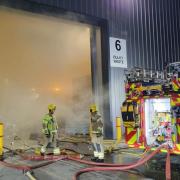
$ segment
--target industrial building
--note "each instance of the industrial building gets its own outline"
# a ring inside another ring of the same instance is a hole
[[[78,179],[138,179],[142,178],[163,179],[175,179],[179,178],[180,127],[179,115],[180,73],[180,0],[175,0],[0,0],[0,122],[0,151],[2,168],[0,172],[0,179],[60,179],[67,180],[72,179],[76,172],[79,171],[76,176],[89,171],[99,171],[81,175]],[[58,122],[55,129],[51,128],[57,136],[57,146],[60,150],[58,156],[51,156],[52,152],[46,155],[42,154],[43,140],[45,134],[47,142],[54,141],[55,135],[51,140],[51,133],[47,136],[48,127],[47,122],[54,119]],[[100,136],[95,133],[93,127],[93,118],[100,122],[101,130]],[[94,165],[90,160],[94,150],[95,160]],[[150,159],[149,169],[143,164]],[[86,169],[89,164],[94,169]],[[170,136],[165,134],[169,128]],[[142,169],[133,169],[142,165]],[[167,156],[167,161],[160,161]],[[47,112],[48,107],[48,116],[43,117]],[[8,167],[17,169],[11,171]],[[93,112],[100,112],[97,116]],[[177,154],[172,156],[170,161],[170,154]],[[93,138],[93,132],[95,135],[95,142]],[[151,160],[151,155],[156,157]],[[96,157],[96,153],[102,154]],[[33,160],[39,160],[38,164]],[[152,175],[158,173],[157,177]],[[84,158],[81,162],[82,154]]]

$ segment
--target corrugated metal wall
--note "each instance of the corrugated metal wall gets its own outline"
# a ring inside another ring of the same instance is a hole
[[[113,68],[112,70],[111,68],[110,85],[110,111],[111,117],[113,128],[113,137],[116,137],[116,117],[119,116],[121,117],[120,109],[121,105],[125,99],[124,83],[125,79],[124,74],[124,70],[120,70],[117,68]]]
[[[109,20],[109,24],[110,36],[114,36],[127,38],[128,60],[128,67],[137,66],[141,66],[149,68],[162,69],[163,67],[163,62],[168,61],[166,62],[176,61],[180,60],[179,48],[180,38],[180,22],[179,18],[180,14],[180,0],[30,0],[32,1],[53,6],[63,8],[75,12],[107,19]]]
[[[157,69],[161,70],[166,62],[180,61],[180,56],[179,52],[180,48],[179,43],[180,45],[180,1],[178,0],[32,0],[36,2],[47,4],[53,6],[62,8],[79,13],[103,18],[108,20],[109,30],[109,36],[118,37],[127,39],[128,68],[138,66],[153,69]],[[120,115],[120,107],[124,99],[124,86],[123,69],[111,68],[109,72],[110,74],[110,104],[112,125],[115,127],[115,117]],[[116,132],[114,127],[113,135],[115,136]]]

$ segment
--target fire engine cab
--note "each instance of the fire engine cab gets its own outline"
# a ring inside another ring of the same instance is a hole
[[[174,154],[180,154],[180,62],[170,63],[172,64],[167,65],[164,71],[159,71],[147,70],[140,68],[134,68],[129,70],[125,72],[126,78],[125,90],[126,94],[126,99],[123,103],[121,109],[123,124],[125,128],[125,139],[127,144],[132,147],[144,148],[149,147],[158,147],[164,143],[168,144]]]

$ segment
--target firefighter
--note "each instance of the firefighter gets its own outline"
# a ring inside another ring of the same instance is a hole
[[[42,130],[45,137],[45,142],[41,149],[41,154],[45,154],[47,148],[53,148],[53,154],[55,155],[59,155],[60,153],[60,151],[58,147],[57,148],[57,143],[56,141],[57,137],[57,133],[58,127],[55,116],[54,117],[54,113],[56,109],[56,105],[52,104],[50,104],[49,103],[48,108],[49,113],[44,116],[42,124],[43,126],[43,130]]]
[[[101,116],[98,112],[96,105],[92,105],[90,106],[91,122],[91,141],[93,145],[94,151],[94,155],[92,159],[92,161],[99,162],[104,162],[104,155],[103,138],[103,125]]]

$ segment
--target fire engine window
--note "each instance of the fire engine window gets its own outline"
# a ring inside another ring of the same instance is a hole
[[[158,146],[167,141],[171,140],[171,115],[170,110],[171,106],[170,105],[170,99],[168,98],[162,98],[158,99],[147,99],[145,102],[145,122],[146,140],[148,145],[152,145],[153,144],[156,146]]]

